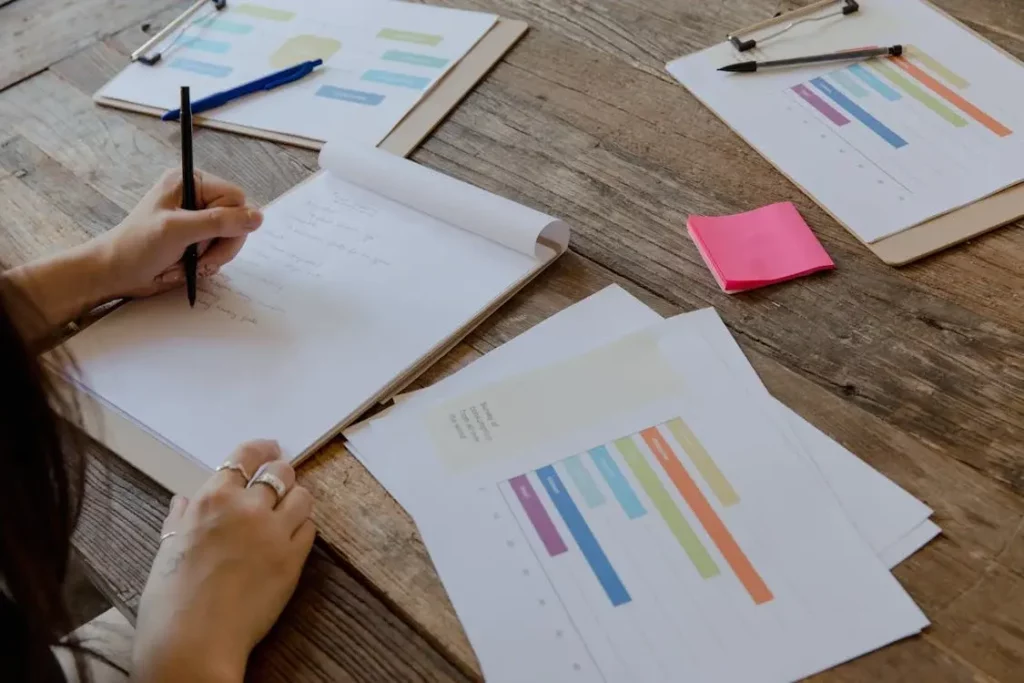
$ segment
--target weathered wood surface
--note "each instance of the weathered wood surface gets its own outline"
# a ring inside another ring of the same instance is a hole
[[[587,0],[447,0],[441,4],[494,11],[530,22],[531,33],[414,156],[417,161],[570,220],[575,228],[573,252],[484,325],[427,375],[435,379],[610,282],[619,282],[665,314],[711,305],[719,309],[774,395],[933,507],[945,535],[895,570],[934,623],[925,634],[823,674],[821,680],[1024,681],[1024,231],[1012,226],[902,270],[885,267],[665,74],[663,62],[796,3],[771,0]],[[74,53],[5,44],[8,14],[31,0],[20,0],[0,10],[0,85],[21,81],[0,93],[0,265],[8,265],[80,241],[116,223],[164,167],[176,165],[175,131],[153,119],[97,108],[89,97],[145,38],[135,17],[111,11],[119,2],[85,2],[97,16],[68,28],[81,43],[125,29]],[[322,543],[461,672],[478,677],[478,666],[408,516],[336,442],[303,467],[299,476],[316,493]],[[737,297],[720,294],[683,229],[687,214],[735,212],[782,199],[795,201],[839,266],[836,272]],[[155,522],[165,502],[135,475],[101,458],[109,485],[118,491],[117,517],[90,515],[89,544],[120,537],[136,571],[124,572],[82,540],[97,576],[130,607],[141,586]],[[202,167],[243,184],[257,202],[267,202],[315,169],[315,155],[249,139],[201,130],[196,147]],[[939,4],[1015,55],[1024,57],[1024,5],[998,0],[940,0]],[[311,597],[291,608],[279,631],[309,634],[336,606]],[[336,638],[298,644],[335,663],[348,646],[343,631]],[[375,634],[383,651],[392,646],[391,623],[376,611],[362,626]],[[266,667],[293,665],[292,645],[282,645],[259,660]],[[181,9],[181,2],[151,19],[156,26]],[[347,674],[360,680],[384,674],[369,668]],[[308,671],[310,679],[330,678],[326,670]],[[103,509],[95,496],[88,509]]]

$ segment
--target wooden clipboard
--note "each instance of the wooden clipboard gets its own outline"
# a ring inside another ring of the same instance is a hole
[[[412,153],[446,116],[504,56],[529,29],[525,22],[500,18],[489,32],[441,80],[387,136],[377,147],[405,158]],[[196,125],[319,151],[324,141],[218,121],[198,116],[193,119]],[[161,117],[165,110],[98,95],[93,99],[98,104],[127,111]]]
[[[865,242],[852,230],[825,207],[819,205],[885,263],[896,266],[904,265],[1013,222],[1024,216],[1024,182],[872,243]],[[806,7],[759,23],[730,35],[730,40],[739,35],[746,35],[811,15],[831,5],[836,5],[836,0],[823,0]],[[919,0],[968,31],[975,37],[998,50],[1016,63],[1024,65],[1022,61],[953,17],[927,0]],[[781,168],[765,157],[774,166],[815,202],[815,197]],[[739,134],[724,118],[719,117],[730,129]],[[712,107],[707,108],[718,116]]]

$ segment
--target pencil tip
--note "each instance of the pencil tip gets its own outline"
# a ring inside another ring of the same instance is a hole
[[[726,72],[740,73],[755,72],[757,69],[757,63],[753,61],[744,62],[736,63],[724,66],[718,69],[719,71]]]

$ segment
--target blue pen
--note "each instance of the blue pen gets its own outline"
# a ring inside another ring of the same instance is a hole
[[[271,90],[277,87],[302,79],[323,63],[322,59],[305,62],[268,75],[225,91],[220,92],[198,100],[192,103],[192,114],[198,114],[219,107],[229,102],[254,93]],[[167,111],[162,117],[162,121],[175,121],[180,118],[181,109]]]

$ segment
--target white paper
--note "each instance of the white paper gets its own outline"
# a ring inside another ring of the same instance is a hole
[[[677,397],[640,405],[597,423],[583,423],[564,412],[574,425],[525,451],[478,459],[470,468],[453,468],[449,457],[437,451],[424,419],[412,414],[384,435],[390,447],[420,458],[407,464],[418,480],[406,493],[425,542],[489,681],[560,680],[601,681],[785,681],[798,679],[919,631],[928,622],[853,527],[833,495],[777,428],[778,412],[754,393],[736,389],[729,370],[683,316],[643,331],[686,384]],[[705,502],[727,530],[770,596],[739,580],[743,570],[692,501],[642,438],[630,439],[675,508],[680,512],[719,572],[703,576],[632,467],[613,441],[674,417],[681,415],[698,435],[739,498],[733,505],[720,502],[719,494],[675,446],[671,446]],[[549,404],[529,400],[578,371],[568,363],[521,375],[514,382],[524,391],[518,403],[494,402],[496,423],[522,424],[552,418]],[[587,452],[603,443],[646,511],[631,518]],[[565,548],[554,553],[519,499],[523,475]],[[603,390],[621,393],[631,374],[607,371],[635,363],[633,339],[623,340],[619,365],[592,363],[591,374],[616,379]],[[581,465],[600,489],[601,502],[591,504],[565,457],[582,453]],[[484,405],[502,385],[498,383],[455,398],[450,405]],[[580,541],[579,527],[587,528],[617,580],[594,562],[593,541]],[[575,501],[572,516],[554,501],[567,495]],[[448,409],[427,414],[428,422],[444,418]],[[499,428],[492,438],[506,438]]]
[[[891,568],[895,567],[920,549],[941,533],[941,528],[930,520],[927,520],[912,531],[891,545],[882,552],[880,557],[885,564]]]
[[[615,284],[562,311],[429,388],[406,394],[396,400],[398,406],[375,418],[347,429],[345,433],[353,453],[400,503],[406,504],[408,486],[415,486],[417,468],[410,460],[414,454],[384,446],[374,439],[374,428],[385,432],[401,415],[409,415],[445,398],[570,358],[662,321],[659,315]],[[862,536],[878,555],[923,523],[932,514],[929,508],[775,399],[769,398],[791,430],[791,440],[796,449],[814,463]],[[735,381],[761,387],[758,377],[718,316],[710,309],[686,315],[688,323],[705,335],[733,370]]]
[[[319,164],[337,177],[375,192],[449,224],[477,234],[522,253],[543,259],[565,250],[569,240],[569,228],[564,222],[530,208],[373,147],[332,140],[322,149]],[[553,243],[547,247],[538,242],[543,238]]]
[[[179,107],[179,86],[190,85],[193,100],[224,91],[309,59],[324,58],[324,65],[308,77],[265,93],[249,96],[203,115],[217,121],[322,141],[341,135],[354,142],[374,146],[380,143],[453,66],[459,62],[495,24],[497,15],[383,0],[371,3],[354,0],[258,0],[254,2],[230,2],[223,12],[201,11],[181,36],[172,35],[159,47],[164,57],[154,66],[132,63],[99,92],[101,96],[169,110]]]
[[[739,53],[727,42],[669,63],[668,71],[775,165],[864,241],[870,243],[987,196],[1024,180],[1024,115],[1017,97],[1024,89],[1024,67],[920,0],[864,1],[856,14],[802,24],[750,52]],[[907,46],[910,65],[962,105],[953,103],[891,61],[881,59],[855,65],[836,63],[801,68],[768,70],[754,74],[725,74],[716,69],[737,61],[764,60],[892,44]]]
[[[98,398],[123,412],[168,443],[210,467],[218,465],[241,442],[256,438],[278,439],[288,457],[301,457],[362,411],[383,390],[423,358],[442,348],[448,339],[541,265],[533,258],[417,212],[324,173],[300,185],[266,208],[264,226],[251,236],[239,256],[216,277],[201,282],[197,306],[190,310],[183,290],[130,303],[71,339],[66,346],[78,361],[84,385]]]

